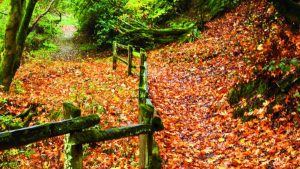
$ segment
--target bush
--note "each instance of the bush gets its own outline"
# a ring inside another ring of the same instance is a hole
[[[89,5],[88,9],[84,9],[80,8],[75,10],[84,12],[82,13],[78,16],[79,18],[80,30],[94,37],[93,39],[96,40],[97,44],[100,46],[104,46],[112,43],[113,39],[117,34],[115,27],[118,23],[118,17],[122,15],[124,12],[124,8],[123,8],[126,4],[127,0],[101,0],[103,1],[96,2]],[[86,6],[85,2],[78,2],[82,7]]]
[[[47,39],[52,39],[52,38],[60,33],[61,33],[61,31],[58,26],[58,22],[60,18],[55,14],[50,12],[41,19],[30,34],[29,35],[26,40],[26,46],[32,49],[36,50],[42,47],[44,47],[44,43],[45,43]],[[36,15],[43,12],[42,11],[41,9],[37,9],[36,14]]]

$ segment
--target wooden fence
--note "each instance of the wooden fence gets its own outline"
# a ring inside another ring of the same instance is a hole
[[[128,75],[132,75],[132,68],[134,68],[136,67],[132,62],[133,57],[139,57],[139,52],[136,52],[132,45],[124,45],[120,44],[115,41],[113,43],[113,70],[116,70],[117,66],[117,60],[118,60],[127,65],[128,65]],[[118,55],[118,48],[125,50],[129,51],[128,52],[127,56],[127,60]]]
[[[147,55],[146,51],[141,47],[140,52],[136,52],[131,45],[124,45],[117,43],[115,40],[113,43],[113,69],[115,70],[117,66],[117,59],[121,60],[124,63],[128,65],[128,75],[131,75],[132,61],[132,56],[140,57],[139,92],[139,123],[143,125],[149,125],[156,129],[151,131],[145,134],[141,134],[139,137],[140,163],[140,168],[161,168],[161,161],[159,153],[159,149],[153,137],[154,131],[158,131],[163,130],[164,127],[161,119],[159,115],[155,109],[151,101],[148,97],[149,90],[148,83],[148,72]],[[122,49],[128,49],[128,61],[125,60],[119,57],[117,53],[117,49],[118,47]]]
[[[89,129],[91,127],[99,124],[100,120],[97,114],[81,117],[81,110],[70,103],[63,103],[63,114],[65,120],[58,122],[48,123],[4,132],[0,132],[0,150],[4,150],[28,144],[49,138],[61,135],[64,135],[64,153],[65,159],[64,164],[64,168],[69,169],[81,169],[83,166],[83,151],[82,144],[98,142],[115,139],[123,138],[131,136],[139,136],[140,168],[161,168],[159,152],[158,147],[153,137],[154,132],[163,130],[164,127],[162,123],[161,119],[155,110],[148,96],[147,65],[146,59],[147,57],[145,50],[141,50],[140,54],[141,56],[140,76],[139,89],[139,124],[132,126],[113,128],[105,130]]]
[[[147,54],[144,49],[140,49],[140,57],[141,61],[140,66],[140,73],[139,78],[140,76],[139,87],[139,123],[147,125],[153,125],[154,128],[159,131],[164,129],[161,119],[154,107],[151,101],[148,97],[149,90],[148,83],[148,71],[147,58]],[[140,135],[140,162],[141,166],[152,166],[149,168],[161,168],[160,164],[161,162],[160,156],[159,153],[159,149],[153,137],[154,132],[152,131],[144,135]]]

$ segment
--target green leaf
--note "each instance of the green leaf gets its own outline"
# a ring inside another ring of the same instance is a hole
[[[287,60],[287,58],[285,57],[281,59],[281,62],[285,63]]]
[[[275,60],[272,60],[270,63],[270,65],[274,65],[276,63]]]
[[[298,93],[297,93],[292,96],[297,97],[299,97],[300,99],[300,94]]]
[[[297,59],[295,58],[293,58],[290,62],[291,64],[295,66],[299,66],[299,63]]]
[[[270,65],[268,69],[269,72],[273,71],[277,68],[273,65]]]
[[[289,71],[290,71],[290,66],[285,64],[286,63],[282,62],[278,65],[282,72],[285,73]]]

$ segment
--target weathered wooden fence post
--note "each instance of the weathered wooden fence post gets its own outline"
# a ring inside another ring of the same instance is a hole
[[[139,79],[140,77],[139,84],[139,103],[144,103],[145,105],[146,99],[146,92],[143,87],[143,86],[147,85],[145,81],[145,78],[148,78],[143,76],[145,76],[145,72],[147,71],[145,66],[146,58],[146,54],[144,50],[142,48],[140,51],[140,72]]]
[[[151,168],[152,162],[152,152],[153,136],[153,132],[148,133],[150,134],[144,134],[139,136],[139,141],[140,159],[140,168]],[[140,104],[139,107],[139,114],[140,114],[139,118],[140,124],[146,124],[151,125],[152,116],[153,114],[150,107],[146,104]]]
[[[132,59],[133,53],[132,55],[133,51],[133,47],[130,45],[128,45],[128,74],[129,76],[132,75]]]
[[[153,164],[152,157],[153,139],[154,130],[148,134],[147,135],[147,153],[146,157],[147,161],[147,166],[148,168],[152,168]],[[143,110],[144,114],[144,123],[147,124],[151,125],[153,117],[154,112],[154,108],[149,99],[146,99],[145,109]]]
[[[82,169],[83,165],[82,161],[83,159],[83,152],[82,145],[71,145],[69,140],[72,138],[73,133],[71,133],[65,135],[64,144],[64,155],[65,159],[64,164],[64,169]],[[64,114],[64,118],[66,119],[73,118],[77,117],[81,115],[81,110],[70,103],[64,103],[63,106]]]
[[[117,66],[117,42],[115,41],[113,41],[113,70],[116,70]]]
[[[141,58],[140,73],[139,94],[139,123],[142,124],[151,124],[151,119],[153,115],[153,112],[151,116],[151,111],[148,111],[149,108],[146,104],[146,100],[148,96],[148,90],[147,73],[146,52],[142,49],[141,48],[140,54]],[[140,160],[140,168],[148,168],[151,166],[152,146],[152,138],[153,133],[151,132],[152,133],[141,135],[139,136],[139,140]]]
[[[145,63],[147,59],[147,55],[145,50],[141,48],[140,51],[140,57],[141,61],[140,59],[141,63],[140,61],[140,66],[144,66],[144,61]],[[142,71],[141,73],[143,73]]]

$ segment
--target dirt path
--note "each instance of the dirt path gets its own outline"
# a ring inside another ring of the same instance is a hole
[[[67,25],[62,27],[62,35],[56,39],[56,42],[59,47],[59,51],[53,54],[53,59],[58,60],[75,60],[79,58],[80,58],[79,43],[73,38],[75,38],[75,34],[77,30],[77,28],[73,25]]]

